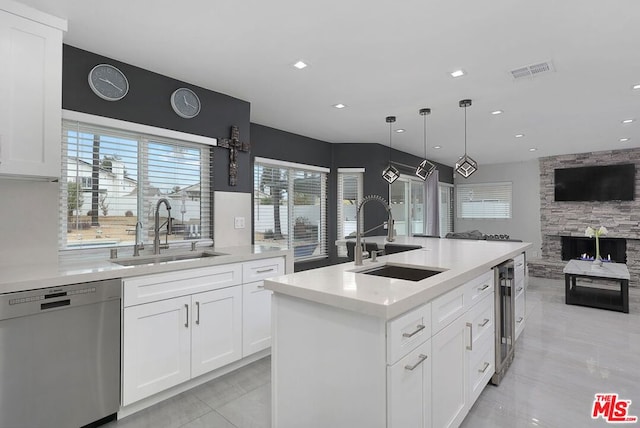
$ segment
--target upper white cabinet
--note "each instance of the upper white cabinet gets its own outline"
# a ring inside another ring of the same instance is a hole
[[[0,56],[2,63],[0,70],[0,161],[0,176],[47,178],[56,178],[60,176],[62,75],[62,34],[66,29],[66,21],[42,13],[15,2],[3,0],[0,3]]]

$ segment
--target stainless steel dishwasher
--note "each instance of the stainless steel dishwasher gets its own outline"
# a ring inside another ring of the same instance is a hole
[[[107,280],[0,295],[0,428],[75,428],[88,425],[93,426],[113,418],[119,407],[120,385],[120,312],[121,280]]]

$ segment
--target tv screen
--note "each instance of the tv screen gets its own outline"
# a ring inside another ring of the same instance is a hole
[[[555,201],[600,201],[623,200],[633,200],[635,187],[635,164],[622,164],[620,165],[595,166],[559,169],[555,169]]]

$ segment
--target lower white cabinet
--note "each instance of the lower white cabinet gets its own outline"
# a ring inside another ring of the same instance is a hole
[[[263,280],[242,285],[242,298],[243,302],[242,321],[242,356],[245,357],[259,351],[271,347],[271,291],[264,289]]]
[[[432,394],[432,364],[431,340],[428,340],[387,369],[388,384],[387,389],[387,414],[389,427],[422,427],[431,428],[432,408],[431,404]]]

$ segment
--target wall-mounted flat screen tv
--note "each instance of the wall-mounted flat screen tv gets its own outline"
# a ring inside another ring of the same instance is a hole
[[[555,169],[555,201],[595,201],[634,200],[635,182],[635,164],[622,164],[618,165],[595,166]]]

